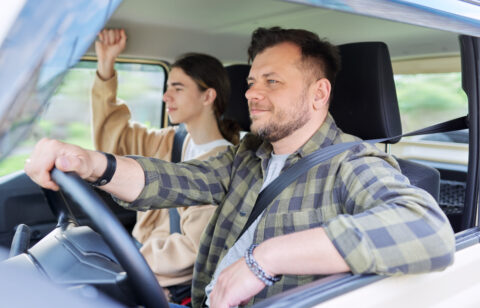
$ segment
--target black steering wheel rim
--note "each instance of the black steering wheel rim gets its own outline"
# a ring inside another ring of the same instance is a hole
[[[55,168],[51,172],[52,178],[62,190],[65,193],[81,207],[83,211],[91,220],[93,225],[106,242],[121,265],[126,272],[131,286],[139,301],[147,307],[169,307],[167,300],[153,273],[145,260],[137,248],[132,238],[126,231],[111,211],[105,204],[101,198],[76,174],[72,172],[65,173]]]

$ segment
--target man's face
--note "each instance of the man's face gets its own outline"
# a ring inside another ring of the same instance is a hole
[[[304,76],[311,72],[301,72],[301,52],[298,46],[288,43],[282,43],[266,49],[254,58],[247,81],[250,86],[246,93],[252,122],[250,130],[269,142],[275,142],[290,135],[310,120],[311,114],[311,107],[308,101],[308,87],[307,80],[311,79]]]

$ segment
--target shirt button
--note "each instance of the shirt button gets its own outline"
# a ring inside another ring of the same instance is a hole
[[[245,216],[246,214],[246,212],[241,211],[239,212],[240,216]]]
[[[227,245],[225,243],[224,248],[226,250],[228,250],[229,249]]]

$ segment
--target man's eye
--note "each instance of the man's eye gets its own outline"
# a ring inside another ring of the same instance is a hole
[[[252,84],[254,83],[250,82],[248,83],[247,84],[247,88],[249,89],[254,85]]]
[[[279,82],[277,80],[269,79],[266,81],[270,84],[275,84]]]
[[[179,92],[183,90],[183,88],[174,88],[176,92]]]

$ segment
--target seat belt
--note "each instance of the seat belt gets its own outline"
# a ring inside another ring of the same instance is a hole
[[[187,131],[184,124],[180,124],[178,128],[175,133],[174,138],[172,149],[172,153],[171,162],[177,163],[181,161],[182,150],[184,141],[187,134]],[[178,212],[177,208],[169,208],[169,216],[170,230],[170,234],[177,233],[181,233],[180,222],[180,216]]]
[[[306,172],[313,167],[351,148],[356,145],[366,142],[372,144],[383,142],[403,137],[419,135],[452,131],[468,128],[468,120],[467,116],[458,118],[437,124],[409,133],[391,137],[377,139],[356,141],[336,144],[317,150],[310,154],[302,158],[289,168],[283,172],[263,190],[259,194],[252,211],[244,227],[237,238],[237,241],[269,204],[290,184],[295,181],[298,177]]]
[[[177,163],[181,161],[181,157],[182,153],[183,145],[185,138],[188,132],[187,131],[184,124],[179,124],[174,136],[173,144],[172,149],[171,162]]]

